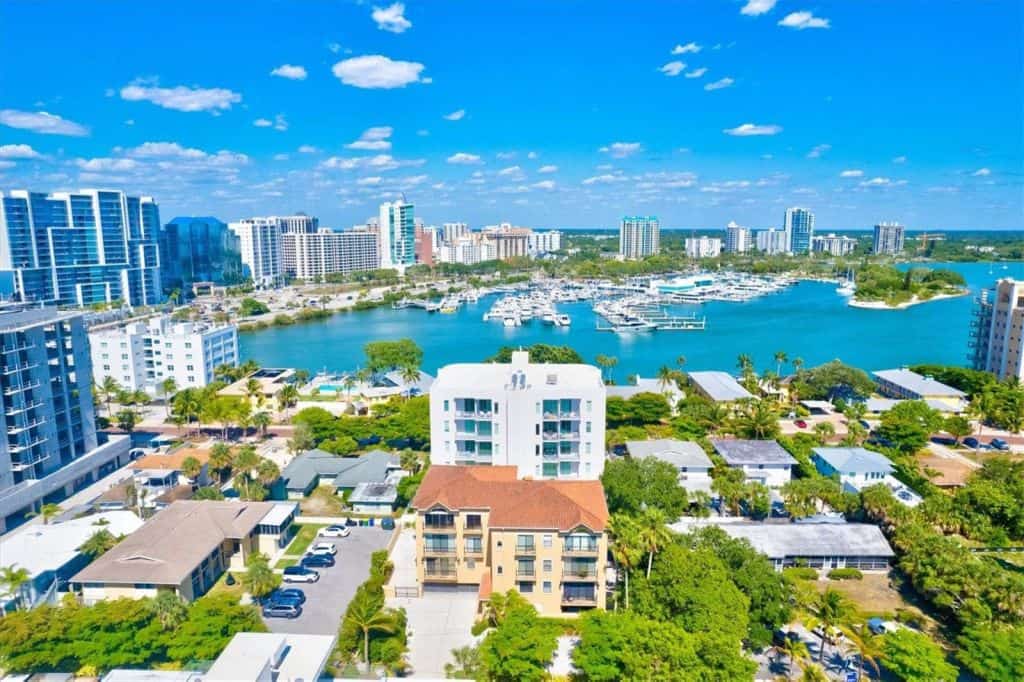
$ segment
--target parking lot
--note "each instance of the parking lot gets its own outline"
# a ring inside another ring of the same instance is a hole
[[[334,543],[337,547],[336,564],[329,568],[317,568],[321,578],[315,583],[286,583],[285,587],[296,587],[304,591],[306,598],[301,616],[295,619],[275,618],[265,619],[268,629],[273,632],[305,634],[336,634],[343,615],[358,586],[366,580],[369,574],[370,557],[373,552],[385,548],[391,536],[391,532],[375,527],[350,527],[351,535],[346,538],[317,538],[317,542],[321,541]]]

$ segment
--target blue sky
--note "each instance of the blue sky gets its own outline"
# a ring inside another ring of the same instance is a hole
[[[511,2],[351,2],[343,0],[147,3],[0,1],[0,188],[69,189],[101,185],[155,196],[165,220],[179,214],[213,214],[225,220],[305,209],[329,226],[347,227],[376,213],[376,205],[404,191],[427,223],[463,220],[477,226],[502,221],[537,227],[613,227],[622,214],[656,214],[667,228],[715,228],[732,220],[756,228],[779,226],[786,206],[801,205],[816,211],[818,230],[864,228],[880,220],[899,220],[913,229],[1024,228],[1022,14],[1019,0],[982,2],[743,0],[628,2],[549,0]]]

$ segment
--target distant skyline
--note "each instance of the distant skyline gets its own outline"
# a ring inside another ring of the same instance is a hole
[[[305,211],[333,228],[349,227],[377,214],[378,205],[404,193],[425,223],[465,221],[475,228],[504,221],[539,228],[616,228],[623,215],[652,214],[668,229],[717,229],[732,221],[757,229],[781,227],[787,206],[804,206],[816,213],[815,231],[868,229],[878,221],[898,221],[910,230],[1024,229],[1023,13],[1020,1],[874,3],[731,0],[683,3],[525,0],[519,3],[326,1],[288,3],[254,0],[243,6],[185,0],[172,5],[112,0],[101,5],[41,0],[0,4],[0,39],[6,50],[0,77],[0,189],[66,190],[106,186],[156,198],[164,223],[178,215],[214,215],[222,220]]]

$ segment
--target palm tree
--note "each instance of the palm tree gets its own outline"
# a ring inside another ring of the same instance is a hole
[[[161,395],[163,396],[165,404],[165,416],[170,416],[170,409],[173,396],[178,390],[178,386],[174,377],[169,377],[160,383],[158,388]]]
[[[233,461],[233,455],[231,449],[226,443],[218,442],[211,447],[208,463],[209,467],[217,472],[218,477],[218,481],[223,482],[224,474],[231,468]]]
[[[416,367],[409,365],[400,369],[400,376],[403,382],[408,386],[418,383],[420,379],[420,370]],[[412,397],[411,388],[407,392],[408,397]]]
[[[342,381],[343,388],[345,389],[346,395],[348,402],[351,402],[351,393],[352,389],[356,386],[357,382],[355,377],[350,373],[345,375]]]
[[[254,470],[259,464],[259,457],[252,446],[244,446],[239,448],[232,461],[232,467],[236,472],[248,474]]]
[[[792,638],[787,636],[782,639],[782,643],[773,647],[779,655],[788,660],[787,669],[787,679],[791,679],[792,675],[792,668],[794,664],[802,667],[803,662],[810,659],[810,653],[805,641],[798,638]]]
[[[415,474],[420,465],[420,458],[417,453],[410,449],[405,449],[400,456],[400,465],[403,470],[407,471],[411,474]]]
[[[252,417],[252,425],[259,430],[262,436],[266,438],[268,427],[271,425],[272,421],[271,415],[265,411],[256,412]]]
[[[664,513],[657,509],[651,508],[643,511],[638,520],[638,540],[648,555],[646,571],[646,577],[650,578],[654,554],[662,548],[672,540],[672,535],[666,526]]]
[[[202,471],[202,463],[195,457],[189,456],[182,461],[181,468],[183,474],[195,483]]]
[[[741,373],[741,374],[745,376],[753,372],[753,362],[751,358],[748,354],[740,354],[737,359],[737,366]]]
[[[629,609],[629,571],[638,564],[641,558],[643,551],[639,541],[640,533],[636,523],[631,517],[619,514],[612,517],[608,528],[614,540],[611,546],[612,557],[617,565],[623,572],[625,588],[625,609]]]
[[[803,673],[800,679],[800,682],[830,682],[830,679],[823,669],[817,665],[811,665],[804,668]]]
[[[855,608],[848,598],[840,592],[828,586],[823,593],[819,594],[809,609],[810,613],[805,623],[809,630],[813,630],[820,625],[822,632],[822,644],[819,653],[819,662],[823,660],[825,647],[830,642],[835,631],[846,627],[855,612]]]
[[[393,633],[396,627],[395,620],[392,614],[381,607],[369,592],[360,591],[350,604],[345,618],[363,633],[364,661],[368,671],[370,666],[370,656],[369,645],[371,632]]]
[[[160,590],[151,605],[154,615],[164,631],[172,630],[185,621],[189,615],[187,607],[180,597],[172,590]]]
[[[835,428],[831,422],[819,422],[814,425],[813,430],[818,437],[821,444],[825,445],[829,438],[835,435]]]
[[[864,677],[864,663],[868,663],[873,668],[876,677],[880,677],[880,667],[878,662],[884,655],[881,636],[874,634],[864,623],[857,626],[843,629],[848,648],[858,654],[858,666],[860,677]]]
[[[293,384],[288,384],[282,388],[278,394],[278,400],[279,408],[282,412],[286,412],[288,408],[297,403],[299,396],[297,388]]]
[[[42,505],[38,511],[29,514],[30,517],[38,516],[43,519],[44,525],[48,525],[51,519],[64,511],[60,506],[54,503],[47,503]]]
[[[255,378],[251,378],[246,382],[245,389],[245,393],[250,403],[254,400],[260,399],[263,395],[261,382]]]
[[[236,376],[237,368],[229,364],[225,363],[217,366],[214,370],[214,375],[215,379],[222,381],[226,383],[230,383],[236,380]]]
[[[15,596],[15,608],[21,605],[24,597],[23,590],[24,585],[30,582],[31,578],[30,572],[24,568],[19,568],[14,565],[0,568],[0,585],[4,586],[7,593]]]
[[[101,399],[105,405],[108,417],[111,417],[111,404],[122,391],[121,387],[114,377],[109,375],[103,378],[102,383],[97,386],[97,392]]]
[[[765,400],[756,400],[749,403],[744,413],[737,418],[737,425],[741,434],[745,437],[760,439],[769,438],[777,434],[779,428],[778,423],[778,415],[773,406]]]
[[[78,551],[88,556],[94,560],[116,545],[118,541],[110,531],[103,529],[99,529],[80,546],[78,547]]]
[[[258,479],[264,486],[269,486],[280,478],[280,470],[276,463],[268,459],[264,458],[259,461],[256,469]]]
[[[278,586],[280,579],[269,566],[269,558],[264,554],[258,552],[251,555],[246,564],[246,570],[242,578],[242,582],[247,591],[256,599],[260,599],[271,593]]]
[[[686,363],[687,359],[684,355],[680,355],[676,358],[675,362],[680,371]]]
[[[129,434],[133,432],[135,427],[139,421],[139,417],[138,413],[130,409],[125,409],[118,412],[116,416],[117,427]]]
[[[780,377],[782,373],[782,365],[788,361],[788,355],[783,351],[778,351],[774,353],[774,358],[777,364],[776,373]]]
[[[803,359],[799,357],[792,360],[792,364],[794,369],[794,373],[799,375],[803,367],[804,363]]]
[[[657,374],[658,384],[662,391],[662,392],[667,394],[670,386],[675,382],[676,376],[676,372],[671,368],[666,365],[662,365],[658,370]]]

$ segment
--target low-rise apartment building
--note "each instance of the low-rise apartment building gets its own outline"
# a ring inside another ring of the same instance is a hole
[[[944,403],[956,410],[962,409],[966,396],[964,392],[940,382],[929,376],[922,375],[905,368],[874,371],[874,375],[880,392],[883,396],[898,399],[933,401]]]
[[[569,614],[593,608],[605,609],[606,599],[604,583],[608,548],[606,530],[609,515],[600,481],[541,481],[517,479],[517,469],[510,466],[481,467],[435,465],[429,469],[411,505],[416,512],[416,567],[418,583],[424,591],[451,589],[455,586],[478,586],[479,599],[484,602],[495,592],[517,591],[546,616]]]
[[[89,333],[94,379],[98,385],[108,376],[112,377],[124,388],[131,391],[142,390],[153,395],[162,394],[161,383],[170,378],[174,379],[177,389],[201,388],[213,382],[216,368],[221,365],[237,366],[239,354],[236,325],[213,326],[189,322],[177,322],[165,315],[142,321],[107,329],[96,330]]]
[[[141,527],[72,578],[72,585],[84,603],[89,604],[105,599],[154,597],[159,590],[171,590],[188,603],[206,593],[226,570],[243,571],[248,558],[258,551],[273,557],[286,544],[292,533],[292,522],[297,511],[297,503],[287,503],[231,501],[190,501],[175,502],[151,518]]]
[[[604,466],[606,393],[599,368],[583,364],[531,364],[527,351],[514,351],[510,363],[470,363],[449,365],[442,368],[430,388],[431,460],[434,464],[464,464],[509,465],[516,467],[519,478],[588,480],[600,478]]]

